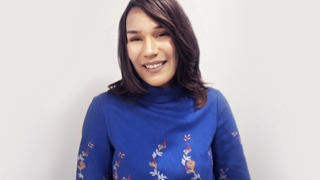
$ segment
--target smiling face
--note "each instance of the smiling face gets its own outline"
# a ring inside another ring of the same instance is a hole
[[[173,77],[176,71],[178,64],[178,58],[176,55],[175,47],[172,38],[167,31],[156,22],[147,15],[144,11],[137,7],[134,7],[129,11],[126,22],[127,36],[127,47],[128,55],[136,71],[142,80],[151,85],[159,87],[164,88],[170,87],[174,85]]]

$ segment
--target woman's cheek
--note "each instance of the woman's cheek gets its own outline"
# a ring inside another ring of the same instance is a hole
[[[131,44],[127,46],[128,51],[128,55],[130,59],[133,63],[136,62],[140,53],[138,52],[140,51],[138,46],[133,44]]]
[[[131,45],[127,45],[127,49],[129,58],[132,62],[133,59],[133,53]]]

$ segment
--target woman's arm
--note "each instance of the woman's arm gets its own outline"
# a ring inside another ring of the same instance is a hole
[[[219,90],[217,100],[217,127],[215,135],[212,144],[212,148],[214,164],[214,172],[216,180],[225,180],[229,179],[236,180],[250,180],[250,177],[240,138],[238,130],[232,113],[228,103],[224,96],[223,96]]]
[[[92,101],[88,109],[84,122],[82,130],[82,137],[80,145],[79,152],[77,160],[77,180],[81,180],[84,179],[88,180],[101,179],[112,179],[112,158],[114,150],[109,140],[106,127],[105,118],[102,110],[101,105],[97,97],[95,97]]]

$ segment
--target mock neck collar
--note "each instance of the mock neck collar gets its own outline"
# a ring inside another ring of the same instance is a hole
[[[167,88],[163,88],[152,86],[144,81],[142,79],[142,86],[147,90],[151,92],[149,93],[145,93],[142,98],[146,100],[147,101],[155,103],[166,103],[172,101],[176,99],[181,95],[183,87],[177,82],[174,86]]]

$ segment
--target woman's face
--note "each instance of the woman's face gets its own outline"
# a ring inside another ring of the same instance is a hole
[[[141,78],[150,85],[164,88],[171,87],[173,84],[172,80],[177,68],[178,62],[178,58],[176,55],[175,47],[172,38],[164,28],[159,26],[159,24],[152,19],[143,11],[139,8],[135,7],[130,10],[126,20],[127,38],[127,47],[128,55],[136,71]]]

